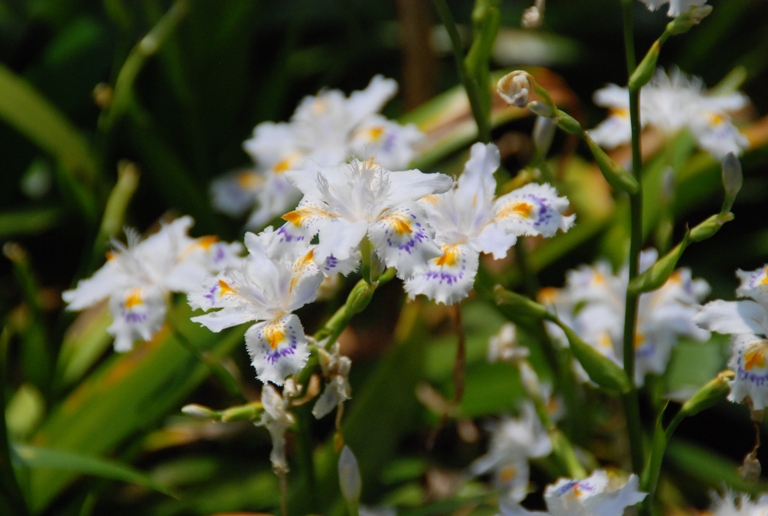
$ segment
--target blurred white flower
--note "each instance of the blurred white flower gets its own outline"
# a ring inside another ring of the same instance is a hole
[[[587,478],[580,480],[561,478],[554,484],[547,486],[544,496],[547,506],[548,512],[530,512],[510,499],[502,499],[501,506],[501,516],[541,516],[545,515],[558,516],[623,516],[625,508],[635,505],[643,500],[648,493],[638,492],[639,479],[633,473],[625,483],[618,478],[601,470],[597,470]]]
[[[403,126],[378,114],[382,107],[397,92],[397,83],[393,80],[376,75],[364,90],[354,92],[347,98],[340,90],[323,90],[315,96],[307,96],[302,100],[288,123],[265,122],[256,126],[250,139],[242,145],[256,165],[253,170],[231,173],[212,183],[213,204],[217,209],[234,216],[242,214],[255,204],[256,208],[246,224],[248,228],[260,228],[274,218],[294,209],[302,194],[285,177],[287,171],[306,171],[309,175],[318,167],[336,166],[351,157],[366,159],[373,157],[385,167],[398,170],[406,167],[415,156],[414,146],[423,136],[413,124]]]
[[[345,401],[351,398],[351,389],[348,378],[351,367],[351,360],[347,357],[340,355],[340,346],[337,341],[333,346],[329,354],[323,347],[318,348],[318,360],[324,377],[328,379],[324,390],[317,400],[311,413],[319,420]]]
[[[663,5],[669,3],[668,14],[669,17],[676,17],[689,12],[690,10],[702,7],[706,2],[708,0],[641,0],[648,8],[650,10],[655,11]]]
[[[500,165],[499,149],[494,145],[477,143],[472,146],[470,158],[453,189],[439,195],[429,195],[418,202],[426,213],[428,222],[435,232],[435,242],[441,246],[441,253],[429,261],[428,269],[406,281],[405,288],[411,298],[422,294],[440,303],[453,304],[466,297],[472,288],[478,267],[480,253],[490,253],[497,259],[505,257],[509,248],[516,242],[518,236],[531,235],[553,236],[558,230],[567,231],[573,224],[576,215],[562,216],[568,206],[567,198],[557,196],[556,190],[547,184],[530,184],[498,198],[494,196],[496,185],[493,175]]]
[[[542,425],[533,405],[528,402],[522,405],[520,418],[516,419],[505,417],[501,420],[487,425],[491,433],[489,452],[470,464],[469,470],[472,475],[481,475],[492,471],[494,485],[508,497],[521,502],[527,494],[529,475],[528,459],[548,456],[552,451],[552,443],[546,430]]]
[[[737,495],[727,490],[721,498],[716,493],[712,493],[713,502],[712,507],[712,516],[764,516],[768,511],[768,495],[763,495],[755,501],[751,501],[748,495],[744,494]]]
[[[624,310],[628,273],[626,266],[618,275],[613,275],[608,262],[599,262],[593,267],[583,265],[566,273],[566,286],[559,291],[548,290],[547,299],[541,300],[589,344],[618,364],[622,365]],[[693,321],[699,305],[709,292],[709,286],[704,280],[691,278],[690,270],[682,268],[674,272],[663,286],[656,290],[640,295],[635,340],[635,384],[642,385],[647,374],[661,374],[665,371],[671,352],[680,337],[686,337],[701,341],[709,339],[709,332],[701,330]],[[642,252],[640,259],[640,270],[644,271],[656,261],[657,253],[653,249]],[[563,345],[568,345],[563,332],[552,325],[546,325],[551,335]],[[586,375],[580,374],[581,379],[586,380]]]
[[[128,244],[113,241],[114,250],[108,253],[106,264],[90,278],[81,280],[75,289],[66,291],[62,295],[68,310],[83,310],[108,297],[113,324],[106,330],[115,337],[115,351],[129,351],[136,340],[149,340],[160,330],[165,319],[167,298],[173,293],[187,293],[197,288],[208,275],[219,271],[236,261],[241,248],[239,244],[219,243],[215,237],[190,238],[187,234],[193,223],[192,218],[187,216],[163,225],[160,231],[142,241],[135,231],[127,229]]]
[[[746,106],[750,102],[746,96],[738,92],[721,96],[708,95],[701,80],[697,77],[689,77],[675,68],[668,76],[662,69],[658,69],[651,82],[642,88],[640,103],[640,119],[642,127],[653,126],[669,138],[686,128],[692,131],[700,147],[720,161],[730,152],[738,156],[749,146],[749,142],[731,122],[729,114]],[[630,141],[631,135],[628,98],[628,89],[610,84],[594,93],[594,103],[610,109],[609,116],[588,134],[603,148],[611,149]]]
[[[736,292],[737,296],[751,298],[732,302],[717,300],[706,304],[693,320],[701,327],[714,332],[732,335],[731,341],[733,353],[728,366],[735,371],[735,377],[730,386],[731,390],[728,399],[738,403],[750,398],[752,410],[762,410],[768,406],[768,332],[768,266],[749,272],[738,270],[737,275],[742,281]]]

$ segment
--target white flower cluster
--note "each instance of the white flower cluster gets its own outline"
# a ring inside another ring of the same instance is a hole
[[[747,272],[740,270],[736,273],[742,282],[736,291],[737,296],[751,298],[731,302],[718,300],[706,304],[693,320],[701,327],[714,332],[732,335],[731,341],[733,354],[729,362],[729,367],[735,371],[735,377],[730,386],[731,390],[728,399],[734,402],[748,402],[753,410],[762,410],[768,406],[768,265],[754,271]]]
[[[650,83],[641,89],[640,118],[642,127],[653,127],[668,137],[672,137],[684,129],[689,129],[695,136],[699,147],[707,151],[719,161],[731,152],[738,156],[749,146],[749,142],[731,122],[730,113],[745,107],[750,102],[746,96],[738,92],[720,96],[707,94],[700,78],[688,76],[674,68],[669,75],[659,68]],[[614,84],[610,84],[594,93],[594,103],[610,110],[608,118],[588,133],[603,148],[612,149],[631,140],[628,89]]]
[[[494,194],[496,185],[493,175],[500,165],[499,149],[494,145],[477,143],[471,147],[471,156],[453,189],[441,194],[426,196],[418,203],[426,213],[428,222],[435,232],[435,242],[441,246],[441,252],[429,261],[427,270],[416,274],[406,281],[405,288],[411,298],[421,293],[440,303],[453,304],[466,297],[472,288],[478,267],[480,253],[492,254],[496,260],[504,257],[520,235],[552,237],[559,230],[567,231],[574,223],[575,215],[563,216],[569,205],[566,197],[560,197],[551,185],[530,184],[497,198]]]
[[[286,176],[286,172],[306,171],[310,179],[315,180],[312,171],[318,168],[337,165],[352,156],[364,160],[372,156],[384,167],[398,171],[406,167],[416,154],[413,147],[423,137],[414,125],[401,126],[377,113],[397,91],[396,81],[376,75],[365,90],[353,92],[348,98],[339,90],[323,90],[316,96],[304,97],[288,123],[263,122],[255,127],[252,138],[244,142],[243,147],[256,164],[253,170],[234,172],[212,183],[213,204],[218,210],[236,217],[255,206],[246,226],[253,229],[261,228],[271,220],[294,208],[301,197],[301,193]]]
[[[669,17],[676,17],[687,13],[695,9],[700,8],[705,5],[707,0],[641,0],[647,6],[649,10],[655,11],[663,5],[669,3],[668,14]]]
[[[626,295],[628,272],[626,267],[616,276],[607,262],[599,262],[593,267],[584,265],[567,273],[564,289],[544,289],[539,298],[586,342],[618,364],[622,363],[622,344],[624,317],[624,300]],[[640,295],[637,328],[635,338],[635,384],[642,385],[647,374],[663,374],[672,350],[681,336],[701,341],[709,339],[709,333],[696,326],[693,321],[699,305],[709,292],[709,286],[704,280],[691,278],[690,270],[684,268],[676,270],[660,289]],[[656,250],[647,250],[640,255],[640,270],[645,270],[657,260]],[[549,322],[546,328],[558,342],[567,345],[567,340],[561,330]]]
[[[113,240],[114,251],[107,253],[107,263],[89,279],[81,280],[75,289],[63,292],[63,298],[68,304],[67,310],[82,310],[108,298],[113,321],[107,331],[115,337],[115,351],[129,351],[137,340],[148,341],[159,331],[164,323],[168,299],[171,293],[189,293],[196,289],[210,274],[214,274],[235,263],[242,247],[239,243],[227,244],[217,241],[216,237],[191,238],[187,234],[193,223],[192,217],[182,217],[162,227],[160,231],[142,241],[134,230],[127,230],[128,245]]]

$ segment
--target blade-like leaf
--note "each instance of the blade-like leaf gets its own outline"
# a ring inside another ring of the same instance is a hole
[[[144,474],[126,465],[117,462],[72,452],[36,447],[17,443],[13,445],[14,458],[23,466],[29,468],[45,468],[63,470],[96,476],[104,478],[123,481],[143,486],[170,496],[171,493]]]

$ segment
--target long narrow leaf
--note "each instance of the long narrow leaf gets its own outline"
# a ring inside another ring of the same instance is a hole
[[[92,475],[104,478],[123,481],[143,486],[167,495],[172,496],[170,492],[155,482],[148,476],[124,464],[99,458],[72,452],[36,447],[17,443],[12,446],[15,457],[22,466],[29,468],[46,468],[62,470]]]

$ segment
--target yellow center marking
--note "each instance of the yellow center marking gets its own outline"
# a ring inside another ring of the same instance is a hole
[[[368,135],[370,139],[374,142],[378,141],[380,139],[384,132],[384,128],[379,126],[378,126],[368,129]]]
[[[198,239],[197,240],[196,244],[208,251],[212,246],[218,242],[218,237],[214,235],[207,235],[209,236],[204,236]]]
[[[134,307],[143,303],[142,296],[142,288],[138,287],[131,290],[128,294],[125,299],[125,308],[129,310],[133,309]]]
[[[436,259],[436,265],[441,267],[444,266],[452,267],[455,266],[458,260],[457,258],[458,253],[456,247],[451,247],[444,249],[444,254]]]
[[[504,483],[511,481],[516,475],[516,469],[512,466],[505,466],[500,472],[500,480]]]
[[[264,335],[272,350],[276,349],[285,339],[285,335],[280,324],[270,324],[265,327],[264,331]]]
[[[114,252],[113,251],[109,251],[106,253],[106,257],[107,261],[113,260],[116,256]]]
[[[539,290],[537,297],[540,304],[554,304],[556,300],[559,296],[558,290],[553,287],[545,287]]]
[[[719,125],[724,122],[727,118],[723,115],[718,113],[708,113],[707,115],[711,125],[715,126]]]
[[[603,332],[600,337],[598,344],[599,347],[603,349],[612,350],[612,342],[610,336],[608,332]]]
[[[257,175],[253,173],[249,172],[243,172],[238,175],[237,179],[238,183],[242,188],[249,189],[253,187],[257,186],[259,181]]]
[[[437,205],[439,201],[439,200],[437,196],[433,194],[428,194],[430,195],[425,196],[420,199],[420,201],[426,202],[433,205]]]
[[[314,262],[313,254],[314,250],[310,250],[308,253],[301,258],[294,264],[292,277],[289,289],[291,291],[293,290],[302,276],[302,272],[312,263]]]
[[[388,221],[398,235],[409,234],[413,233],[412,232],[411,226],[410,222],[406,216],[401,214],[397,214],[390,217]]]
[[[763,278],[760,281],[760,283],[764,284],[768,284],[768,267],[766,267],[764,273],[765,274]]]
[[[296,160],[295,156],[291,155],[281,160],[274,165],[272,169],[274,173],[278,173],[279,174],[291,169],[291,167]]]
[[[282,216],[282,219],[293,224],[295,226],[299,227],[302,223],[303,215],[297,210],[288,213]]]
[[[613,108],[609,110],[609,115],[612,116],[616,116],[624,119],[628,119],[629,117],[629,110],[626,108]]]
[[[223,297],[224,295],[231,294],[236,295],[237,291],[234,289],[227,283],[223,280],[219,279],[221,280],[218,280],[218,284],[220,288],[219,297]]]
[[[645,342],[645,337],[640,332],[636,332],[634,342],[634,347],[635,349],[639,349]]]
[[[524,218],[530,218],[533,210],[533,205],[529,203],[516,201],[509,205],[503,208],[499,214],[499,218],[506,218],[510,216],[516,216]]]
[[[768,342],[761,341],[752,345],[749,350],[746,351],[744,355],[745,361],[745,369],[750,370],[754,367],[764,368],[766,365],[766,356],[768,353]]]

